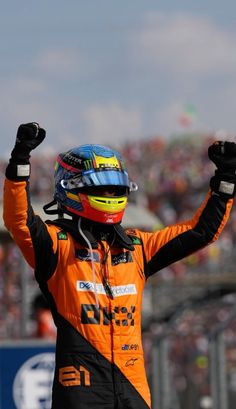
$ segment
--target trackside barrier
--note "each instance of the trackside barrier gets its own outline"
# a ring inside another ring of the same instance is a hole
[[[171,386],[171,368],[169,358],[169,336],[175,322],[184,311],[189,306],[189,302],[187,301],[168,313],[158,322],[162,324],[162,332],[158,335],[154,336],[152,354],[152,379],[151,383],[152,401],[152,405],[153,409],[180,409],[177,397],[175,392]]]
[[[225,289],[220,294],[218,290],[209,292],[205,295],[193,300],[187,300],[179,304],[167,314],[158,320],[154,318],[151,322],[161,324],[162,328],[160,334],[153,336],[152,362],[151,377],[152,409],[181,409],[179,403],[178,398],[172,386],[171,371],[171,367],[169,357],[169,336],[177,319],[183,314],[186,309],[200,307],[215,299],[220,298],[224,295],[232,293],[234,291]],[[212,409],[228,409],[228,395],[227,390],[226,367],[224,331],[236,317],[236,306],[234,305],[231,310],[228,317],[221,323],[216,326],[208,335],[209,342],[210,372],[210,377],[212,404]]]
[[[152,362],[154,370],[152,380],[153,378],[152,387],[152,409],[180,409],[178,399],[175,392],[171,386],[171,368],[169,364],[169,345],[168,338],[163,336],[164,337],[157,338],[154,342],[152,357],[153,361]]]
[[[214,409],[228,409],[227,383],[226,376],[225,348],[223,331],[215,334],[211,336],[210,345],[210,370],[211,388],[212,400]]]
[[[28,341],[6,341],[0,344],[0,409],[49,409],[51,406],[51,391],[53,379],[55,352],[55,344],[37,340],[30,340]]]
[[[213,404],[213,409],[228,409],[227,379],[226,374],[225,342],[224,335],[225,330],[236,317],[236,305],[234,305],[231,310],[228,317],[222,322],[216,326],[209,336],[210,344],[210,367],[211,389]]]

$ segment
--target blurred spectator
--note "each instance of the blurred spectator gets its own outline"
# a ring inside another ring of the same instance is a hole
[[[35,321],[36,325],[35,332],[33,335],[37,338],[51,339],[55,340],[56,336],[56,328],[53,321],[50,309],[48,305],[48,303],[44,296],[40,293],[35,296],[35,297],[32,304],[32,311]]]

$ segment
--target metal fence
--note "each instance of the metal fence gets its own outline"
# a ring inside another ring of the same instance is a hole
[[[151,363],[149,367],[153,409],[234,409],[236,405],[236,299],[234,276],[231,283],[225,283],[221,276],[221,285],[219,282],[210,288],[197,289],[194,296],[190,296],[163,312],[161,316],[154,314],[150,322],[152,342],[148,358]],[[158,290],[154,288],[155,296],[157,300],[157,293],[161,290],[159,285]],[[194,290],[189,288],[189,293]]]

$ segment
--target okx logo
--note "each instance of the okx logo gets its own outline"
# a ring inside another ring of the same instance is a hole
[[[81,304],[81,320],[83,324],[107,325],[113,324],[117,326],[134,326],[135,324],[134,316],[135,310],[135,306],[125,307],[127,306],[121,307],[115,306],[109,311],[107,307],[101,307],[94,304]]]
[[[55,357],[54,353],[48,353],[37,354],[28,360],[21,366],[16,375],[13,386],[13,397],[15,405],[17,409],[51,409],[51,393],[54,370],[54,363]]]

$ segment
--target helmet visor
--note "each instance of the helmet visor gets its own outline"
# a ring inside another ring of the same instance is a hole
[[[130,185],[127,172],[123,171],[117,171],[111,170],[107,171],[98,171],[90,170],[86,171],[81,175],[73,177],[70,179],[64,179],[60,182],[62,186],[67,189],[86,188],[104,186],[120,186],[130,188]]]
[[[84,172],[82,179],[84,183],[84,186],[88,187],[95,186],[124,186],[129,187],[129,181],[127,172],[123,171],[107,170],[105,171],[98,171],[96,172],[92,171]]]

